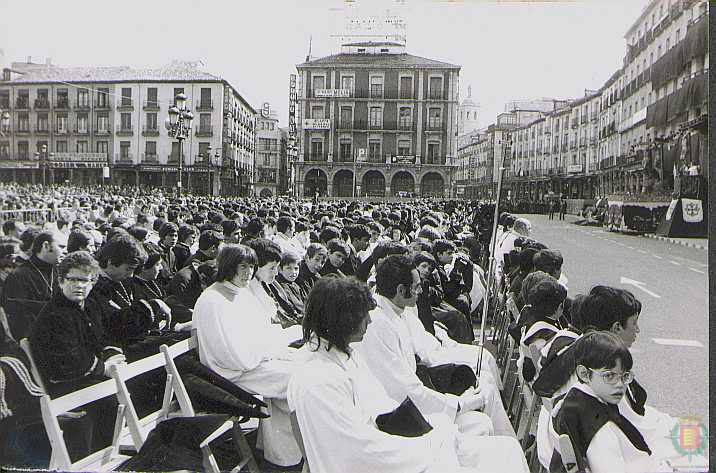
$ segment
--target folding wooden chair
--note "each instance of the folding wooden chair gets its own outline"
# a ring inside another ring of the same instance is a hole
[[[112,442],[109,446],[93,453],[82,459],[72,462],[57,418],[65,413],[104,398],[117,395],[117,385],[112,379],[76,391],[52,400],[48,394],[40,399],[43,422],[52,447],[52,455],[49,466],[49,470],[72,471],[110,471],[130,457],[119,454],[119,444],[122,428],[126,418],[125,404],[119,404],[116,417]]]
[[[579,468],[577,463],[576,456],[571,440],[567,434],[563,434],[559,436],[559,448],[561,459],[567,473],[577,473]]]
[[[193,417],[197,415],[192,404],[191,400],[174,361],[176,357],[198,347],[198,339],[196,335],[196,331],[192,331],[191,338],[175,344],[170,347],[166,345],[159,347],[165,360],[165,368],[167,372],[167,389],[165,393],[165,405],[171,397],[176,396],[182,415],[186,417]],[[260,473],[258,466],[250,446],[240,426],[244,419],[238,419],[232,418],[216,430],[212,435],[201,442],[200,447],[204,458],[205,468],[213,473],[219,473],[220,470],[215,457],[210,447],[211,442],[232,428],[233,440],[242,458],[239,464],[232,469],[232,473],[238,472],[246,466],[253,473]]]
[[[19,343],[22,349],[28,358],[30,362],[30,367],[32,375],[35,381],[43,390],[46,394],[48,392],[44,383],[41,377],[33,357],[32,352],[28,338],[22,338]]]
[[[537,396],[527,383],[524,383],[521,390],[522,406],[515,422],[517,437],[525,450],[525,454],[530,468],[534,468],[537,462],[537,451],[535,438],[536,432],[533,432],[535,425],[535,419],[538,414],[541,404],[541,398]],[[530,444],[529,439],[532,434],[533,441]]]

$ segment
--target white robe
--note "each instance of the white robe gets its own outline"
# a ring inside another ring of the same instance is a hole
[[[325,340],[316,351],[311,351],[312,355],[302,372],[293,376],[288,389],[288,399],[291,410],[295,410],[300,428],[309,467],[312,473],[357,472],[449,472],[453,471],[496,472],[527,472],[527,465],[518,443],[510,438],[466,436],[458,432],[448,417],[440,414],[426,417],[434,429],[422,436],[410,438],[387,434],[379,430],[375,424],[376,416],[393,410],[399,404],[386,394],[379,382],[361,360],[360,355],[353,351],[350,357],[334,348],[327,350]],[[313,350],[307,346],[301,350]]]
[[[196,302],[192,322],[197,331],[200,359],[203,364],[247,391],[263,396],[268,399],[270,418],[261,420],[261,434],[258,445],[263,446],[265,458],[271,462],[283,466],[295,465],[301,460],[301,453],[293,437],[287,412],[286,391],[290,376],[301,369],[300,351],[287,347],[290,342],[303,338],[301,326],[293,326],[283,330],[280,325],[272,324],[265,308],[248,288],[241,288],[225,282],[217,282],[205,290]]]
[[[301,244],[293,237],[289,238],[285,235],[279,232],[272,236],[273,243],[274,241],[281,249],[282,253],[291,253],[295,255],[299,260],[303,259],[305,254],[305,250]]]
[[[408,395],[423,414],[443,413],[454,419],[458,418],[465,413],[457,413],[457,396],[440,393],[424,386],[416,374],[416,355],[428,366],[435,366],[447,363],[465,364],[476,370],[478,348],[470,345],[458,344],[454,347],[444,348],[435,337],[426,332],[414,308],[401,311],[385,297],[376,295],[378,306],[370,313],[371,321],[363,340],[356,348],[371,370],[380,381],[390,397],[397,401],[402,401]],[[484,413],[490,417],[496,434],[516,437],[514,430],[506,414],[491,371],[497,368],[489,362],[488,352],[484,351],[479,386],[485,402]]]

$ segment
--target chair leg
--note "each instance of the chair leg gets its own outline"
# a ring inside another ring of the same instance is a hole
[[[261,473],[252,451],[238,422],[234,422],[232,437],[242,457],[241,464],[241,469],[246,464],[251,473]]]

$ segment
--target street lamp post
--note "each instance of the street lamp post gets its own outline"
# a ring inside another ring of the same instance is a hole
[[[214,184],[214,177],[215,167],[219,167],[221,163],[221,156],[220,149],[216,149],[214,156],[212,156],[212,148],[210,144],[206,151],[206,165],[208,173],[208,188],[207,190],[209,195],[213,196]]]
[[[43,186],[47,186],[46,179],[46,173],[48,165],[48,155],[47,150],[48,148],[46,144],[43,144],[39,152],[34,153],[36,157],[39,161],[39,164],[42,169],[42,180]],[[49,154],[54,156],[54,153]]]
[[[175,96],[175,105],[169,108],[168,112],[168,116],[165,120],[165,126],[171,136],[179,141],[178,172],[178,180],[177,185],[179,194],[182,194],[182,179],[183,157],[183,141],[190,135],[193,115],[186,105],[186,94],[180,93]]]

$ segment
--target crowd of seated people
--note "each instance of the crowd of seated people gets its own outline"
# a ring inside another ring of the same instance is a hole
[[[640,304],[628,291],[598,286],[585,296],[568,299],[560,252],[529,239],[530,222],[501,215],[494,273],[488,274],[489,207],[479,203],[429,200],[376,205],[358,202],[309,203],[290,199],[227,199],[185,196],[181,198],[132,192],[127,195],[87,195],[75,212],[57,217],[65,223],[5,221],[0,246],[0,283],[3,329],[0,371],[7,389],[0,393],[0,458],[11,458],[15,466],[46,467],[51,449],[36,407],[44,390],[29,374],[29,361],[16,342],[27,337],[46,392],[53,398],[109,378],[111,367],[157,353],[159,344],[181,340],[195,330],[200,363],[247,392],[265,399],[268,417],[260,420],[256,448],[267,465],[288,468],[307,462],[313,472],[354,471],[528,471],[527,462],[501,395],[503,377],[493,353],[474,336],[486,305],[495,305],[485,287],[492,276],[497,290],[505,294],[520,355],[519,373],[544,399],[537,435],[540,462],[548,469],[559,469],[560,457],[555,437],[593,419],[583,417],[582,403],[594,412],[592,398],[619,406],[622,418],[605,408],[614,419],[593,427],[590,435],[572,439],[581,461],[597,472],[621,463],[599,463],[603,454],[630,441],[640,455],[658,451],[659,435],[671,419],[644,405],[646,391],[633,380],[627,346],[636,337]],[[90,406],[65,437],[74,458],[111,441],[116,400],[109,398]],[[129,386],[146,409],[161,402],[161,378],[149,376]],[[604,383],[620,387],[624,396],[612,403],[599,397]],[[613,334],[592,336],[594,330]]]

